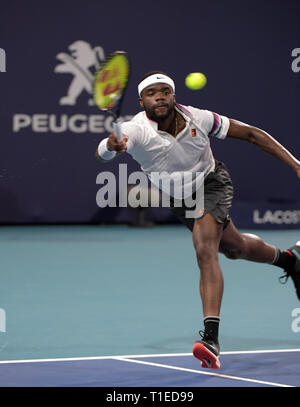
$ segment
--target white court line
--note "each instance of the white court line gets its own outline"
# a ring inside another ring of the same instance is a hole
[[[10,360],[0,361],[0,364],[30,363],[55,362],[74,361],[97,360],[102,360],[118,358],[140,358],[163,357],[170,357],[191,356],[194,354],[190,353],[169,353],[167,354],[153,354],[121,355],[101,356],[81,357],[59,358],[28,359],[16,360]],[[232,351],[227,351],[221,352],[221,356],[223,355],[238,354],[245,354],[268,353],[293,352],[300,352],[300,348],[296,349],[288,349],[266,350]]]
[[[140,364],[157,367],[175,370],[179,371],[183,371],[193,373],[197,373],[197,374],[213,376],[227,379],[243,381],[255,383],[272,386],[281,387],[295,387],[295,386],[277,383],[253,379],[242,377],[235,376],[222,374],[203,371],[192,369],[179,367],[168,365],[156,363],[137,360],[133,359],[129,359],[122,357],[115,357],[114,359],[116,360],[133,363]]]
[[[221,352],[221,355],[230,354],[248,354],[267,353],[271,353],[290,352],[298,352],[300,351],[299,347],[298,349],[286,349],[268,350],[255,350],[237,351],[227,351]]]

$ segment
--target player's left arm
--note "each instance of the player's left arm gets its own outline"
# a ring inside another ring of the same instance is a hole
[[[280,160],[292,168],[297,174],[300,179],[300,161],[295,157],[293,155],[268,133],[258,128],[246,124],[233,119],[228,120],[230,123],[229,128],[227,133],[227,137],[244,140],[249,142],[257,146],[266,152],[272,155]]]

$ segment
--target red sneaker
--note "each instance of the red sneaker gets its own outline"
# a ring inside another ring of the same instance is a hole
[[[208,342],[204,340],[200,341],[196,341],[193,346],[193,354],[196,358],[200,360],[203,368],[206,368],[219,369],[221,365],[220,362],[219,358],[220,352],[219,345],[212,342]]]

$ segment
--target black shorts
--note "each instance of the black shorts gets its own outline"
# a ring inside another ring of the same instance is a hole
[[[224,229],[230,221],[229,210],[231,206],[233,197],[233,187],[231,178],[225,165],[221,162],[215,160],[215,170],[207,175],[204,181],[204,207],[202,211],[200,211],[199,216],[195,218],[186,218],[185,212],[195,209],[196,205],[191,208],[185,206],[184,200],[183,199],[180,207],[174,207],[174,199],[170,198],[170,209],[180,221],[188,227],[192,232],[195,220],[200,219],[208,213],[212,215],[217,222],[224,225]],[[196,197],[196,192],[192,196],[194,200]]]

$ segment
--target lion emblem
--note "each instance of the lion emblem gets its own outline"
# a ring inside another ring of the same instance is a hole
[[[55,67],[54,72],[57,73],[68,73],[73,75],[73,78],[67,91],[67,95],[61,98],[59,102],[60,105],[75,105],[78,97],[84,90],[91,96],[93,92],[94,72],[100,69],[105,59],[104,49],[100,46],[92,48],[90,44],[84,41],[76,41],[68,47],[70,54],[62,52],[55,57],[61,62]],[[92,96],[87,103],[92,106],[94,103]]]

